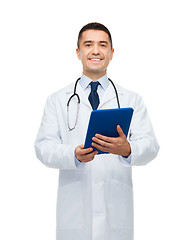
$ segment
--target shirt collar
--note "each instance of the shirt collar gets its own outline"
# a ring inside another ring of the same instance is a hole
[[[84,91],[88,86],[93,80],[83,74],[82,74],[81,78],[79,82],[81,86],[83,89]],[[97,80],[97,82],[98,80],[101,86],[104,90],[104,92],[107,88],[109,84],[109,81],[106,73],[105,75]]]

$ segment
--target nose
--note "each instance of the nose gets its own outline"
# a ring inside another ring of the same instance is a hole
[[[96,44],[95,43],[92,50],[92,54],[97,55],[99,54],[99,46]]]

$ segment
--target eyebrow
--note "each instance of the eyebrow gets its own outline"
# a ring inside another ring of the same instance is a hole
[[[89,41],[84,41],[84,43],[83,44],[96,42],[92,40],[87,40]],[[98,41],[99,43],[103,43],[108,44],[108,42],[106,41]]]

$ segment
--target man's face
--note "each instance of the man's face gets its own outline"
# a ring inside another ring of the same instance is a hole
[[[89,76],[96,75],[100,77],[105,75],[109,64],[110,60],[112,60],[114,49],[111,48],[111,45],[108,34],[103,31],[97,30],[88,30],[84,32],[83,32],[79,45],[79,50],[77,47],[76,51],[78,58],[78,59],[82,61],[83,69],[83,73],[87,76]]]

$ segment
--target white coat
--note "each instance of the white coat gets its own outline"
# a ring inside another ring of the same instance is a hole
[[[57,202],[57,228],[56,235],[58,240],[133,240],[133,200],[132,171],[131,166],[136,165],[144,165],[156,157],[159,149],[148,114],[141,97],[137,94],[126,90],[116,84],[121,107],[133,107],[134,113],[128,137],[131,148],[130,164],[124,160],[121,156],[109,154],[97,155],[93,161],[87,163],[83,163],[77,168],[75,164],[74,151],[76,146],[84,143],[90,115],[92,109],[86,95],[80,85],[76,88],[81,100],[77,127],[72,131],[68,131],[67,122],[67,102],[70,96],[73,94],[74,84],[70,85],[48,97],[41,124],[35,144],[36,155],[40,161],[49,167],[59,169],[59,178]],[[114,90],[110,82],[98,109],[117,108],[117,103]],[[70,123],[72,126],[75,121],[77,109],[77,105],[76,100],[72,99],[70,110]]]

